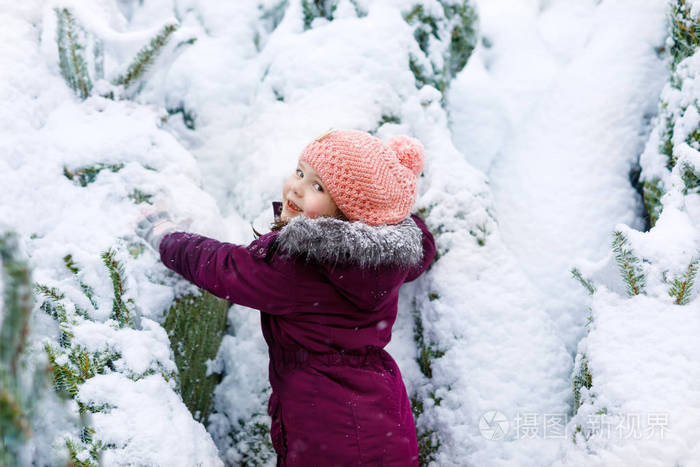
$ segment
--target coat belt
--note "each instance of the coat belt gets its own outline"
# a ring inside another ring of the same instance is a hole
[[[341,349],[324,352],[311,352],[303,348],[290,349],[276,348],[270,348],[270,358],[274,365],[278,365],[284,368],[298,368],[315,362],[333,366],[349,366],[358,367],[370,364],[382,359],[391,358],[388,353],[379,347],[373,346],[364,346],[366,347],[355,349]]]

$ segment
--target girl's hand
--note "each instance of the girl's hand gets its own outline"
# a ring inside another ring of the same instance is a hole
[[[147,214],[138,222],[135,233],[142,238],[148,243],[157,251],[159,251],[159,246],[162,239],[165,235],[172,232],[185,230],[188,226],[189,222],[185,223],[175,224],[172,220],[169,214],[164,210],[151,212]]]

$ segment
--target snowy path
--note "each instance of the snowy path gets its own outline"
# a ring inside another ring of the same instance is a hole
[[[648,125],[667,72],[655,49],[663,45],[665,4],[661,2],[624,2],[608,3],[556,1],[550,2],[513,2],[504,0],[479,2],[482,33],[490,47],[481,46],[454,84],[448,97],[453,141],[471,164],[488,174],[500,236],[518,264],[481,265],[479,277],[487,283],[492,273],[491,296],[519,298],[497,300],[501,303],[518,309],[524,324],[493,329],[494,321],[477,316],[495,303],[472,301],[472,323],[486,324],[487,328],[474,330],[467,347],[465,383],[488,395],[489,381],[476,365],[480,361],[476,351],[491,349],[497,357],[503,355],[503,347],[486,345],[485,334],[507,342],[515,336],[542,346],[544,332],[538,312],[546,312],[555,324],[557,337],[563,342],[572,358],[584,330],[586,304],[582,287],[570,278],[570,270],[579,259],[598,260],[609,251],[612,230],[618,221],[642,229],[640,203],[627,174],[645,144]],[[559,371],[527,371],[519,360],[511,360],[502,375],[511,370],[516,386],[535,388],[540,392],[527,402],[515,389],[490,398],[499,411],[518,410],[537,414],[540,427],[544,416],[555,413],[561,387],[571,392],[571,377],[558,362]],[[555,439],[484,444],[468,458],[476,465],[504,465],[506,457],[515,465],[547,465],[569,448],[570,436],[558,447]],[[547,355],[556,366],[555,352],[538,349],[532,354]],[[498,374],[496,357],[485,371]],[[522,270],[527,279],[507,270]],[[511,311],[514,321],[519,312]]]
[[[612,230],[617,221],[643,229],[641,200],[629,182],[629,171],[645,144],[649,118],[656,113],[656,103],[667,72],[655,49],[664,45],[664,1],[606,3],[555,1],[540,9],[536,2],[503,2],[479,2],[483,35],[494,44],[490,49],[482,48],[457,81],[449,97],[454,141],[472,163],[488,173],[494,196],[496,215],[504,240],[517,257],[523,269],[546,296],[544,306],[556,323],[571,353],[581,336],[585,310],[581,304],[582,288],[570,278],[569,269],[581,258],[597,260],[609,251]],[[481,137],[484,127],[490,137]]]

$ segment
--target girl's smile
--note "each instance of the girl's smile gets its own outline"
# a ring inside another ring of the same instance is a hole
[[[314,218],[322,216],[335,217],[339,214],[339,210],[319,176],[310,165],[303,161],[299,161],[295,172],[285,182],[283,186],[283,209],[280,215],[281,220],[287,221],[296,216],[304,215],[310,218]]]
[[[294,203],[290,200],[287,200],[287,207],[288,207],[290,211],[300,213],[302,212],[302,209],[300,208]]]

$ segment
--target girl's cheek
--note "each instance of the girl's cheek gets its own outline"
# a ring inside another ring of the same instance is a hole
[[[311,219],[318,217],[318,212],[314,209],[308,209],[308,208],[304,210],[304,214],[309,218],[313,218]]]
[[[317,203],[309,200],[307,199],[304,206],[304,213],[307,217],[311,218],[315,218],[319,216],[321,211],[320,210]]]

